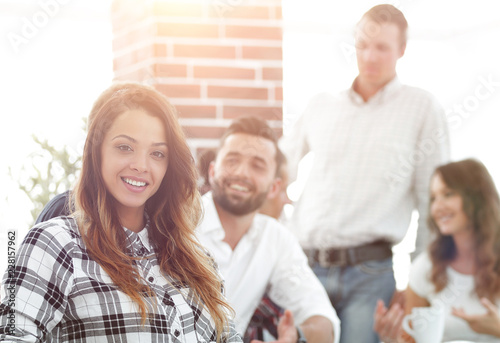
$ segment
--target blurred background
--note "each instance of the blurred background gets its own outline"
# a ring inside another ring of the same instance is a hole
[[[197,0],[175,1],[127,0],[117,1],[101,0],[0,0],[0,91],[1,107],[0,142],[2,161],[0,165],[0,240],[1,252],[7,245],[7,230],[17,230],[18,244],[32,224],[37,209],[22,187],[34,193],[58,193],[70,187],[73,179],[65,176],[65,168],[77,164],[85,136],[84,121],[96,97],[115,79],[148,82],[167,94],[178,109],[195,155],[207,147],[214,147],[220,133],[235,116],[251,113],[270,120],[275,129],[286,133],[315,93],[326,91],[337,92],[350,86],[357,73],[352,34],[354,26],[364,12],[381,2],[362,0],[352,2],[332,0]],[[433,93],[445,108],[450,126],[452,159],[476,157],[486,164],[498,185],[500,181],[500,161],[497,157],[500,136],[497,132],[500,125],[500,23],[496,2],[483,0],[473,2],[462,0],[402,0],[390,2],[403,11],[409,23],[409,38],[406,54],[398,64],[398,74],[403,83],[421,87]],[[65,152],[65,165],[50,164],[53,158],[48,148],[58,153]],[[29,180],[48,179],[48,173],[53,177],[46,191]],[[300,181],[290,189],[290,198],[296,198],[300,192]],[[411,246],[411,236],[401,249],[405,253]],[[4,257],[0,262],[0,271],[5,269],[7,261]],[[402,288],[406,281],[403,276],[397,283]],[[400,268],[404,269],[408,261],[403,257]]]

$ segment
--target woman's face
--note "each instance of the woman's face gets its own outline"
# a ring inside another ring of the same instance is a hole
[[[166,130],[162,121],[158,118],[150,115],[142,110],[136,109],[126,111],[117,117],[104,137],[101,147],[101,171],[107,191],[111,193],[116,200],[118,213],[129,213],[134,210],[144,210],[144,206],[147,200],[156,193],[165,175],[168,165],[168,151]]]
[[[431,202],[430,211],[432,218],[443,235],[455,235],[467,231],[469,227],[469,220],[463,209],[463,200],[461,195],[456,191],[449,188],[444,182],[440,174],[436,174],[432,177],[430,190],[431,196]]]

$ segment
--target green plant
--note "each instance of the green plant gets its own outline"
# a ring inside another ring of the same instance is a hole
[[[71,188],[78,177],[81,165],[81,157],[72,151],[66,146],[60,149],[56,148],[50,144],[47,139],[41,139],[33,135],[34,142],[38,145],[39,149],[30,156],[26,164],[22,168],[20,174],[14,177],[12,169],[9,166],[9,173],[11,178],[18,183],[19,188],[26,194],[31,201],[33,205],[31,212],[33,223],[48,201],[54,196]]]

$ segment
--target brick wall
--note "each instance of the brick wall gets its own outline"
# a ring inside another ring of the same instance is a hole
[[[282,120],[282,30],[281,0],[182,0],[170,1],[148,0],[114,0],[112,10],[114,66],[115,79],[144,82],[152,85],[169,97],[178,110],[181,123],[186,132],[193,151],[199,152],[205,148],[216,146],[218,138],[233,118],[243,115],[251,115],[266,119],[281,134]]]

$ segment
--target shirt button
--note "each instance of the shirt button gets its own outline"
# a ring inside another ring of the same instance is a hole
[[[178,337],[180,335],[180,331],[176,329],[175,329],[174,333],[175,337]]]
[[[154,281],[154,277],[152,276],[151,275],[148,279],[149,282],[153,283]]]

